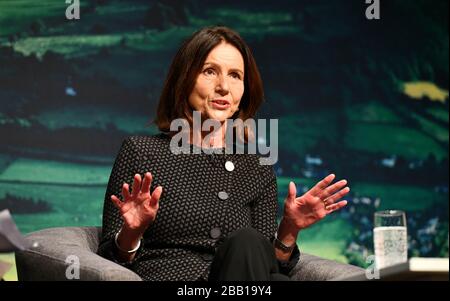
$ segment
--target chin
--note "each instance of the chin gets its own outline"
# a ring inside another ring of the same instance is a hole
[[[224,112],[212,112],[208,114],[208,118],[211,119],[218,120],[216,121],[222,122],[226,121],[228,118],[232,118],[230,116],[230,112],[226,111],[222,111]]]

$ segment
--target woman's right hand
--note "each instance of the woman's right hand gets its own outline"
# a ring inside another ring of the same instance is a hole
[[[156,187],[150,195],[150,187],[152,180],[152,176],[150,172],[147,171],[142,182],[141,177],[138,173],[134,177],[132,192],[130,193],[128,183],[123,183],[122,190],[123,202],[116,195],[111,195],[111,199],[114,204],[119,210],[124,223],[124,227],[131,231],[143,234],[150,224],[155,220],[159,205],[159,200],[162,193],[162,187],[160,186]]]

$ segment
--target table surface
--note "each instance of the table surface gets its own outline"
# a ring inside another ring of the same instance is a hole
[[[341,278],[334,280],[345,281],[366,281],[371,280],[394,281],[421,281],[425,280],[430,281],[449,281],[449,258],[411,258],[407,262],[384,268],[379,270],[367,269],[365,273]]]

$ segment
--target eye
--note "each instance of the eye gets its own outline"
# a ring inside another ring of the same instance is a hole
[[[234,72],[230,74],[232,78],[237,79],[241,79],[241,77],[239,73],[235,72]]]
[[[204,70],[203,73],[208,76],[216,75],[215,74],[215,70],[212,68],[208,68]]]

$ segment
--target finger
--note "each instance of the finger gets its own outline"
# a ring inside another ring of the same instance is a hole
[[[137,197],[138,194],[140,190],[141,182],[141,176],[138,174],[137,173],[134,177],[132,192],[131,193],[132,197]]]
[[[331,213],[340,209],[347,205],[348,202],[345,200],[344,200],[337,203],[330,205],[325,208],[327,210],[327,214]]]
[[[314,196],[319,196],[324,189],[330,185],[333,180],[334,180],[335,176],[334,174],[331,174],[329,175],[315,185],[309,192],[310,193]]]
[[[321,199],[324,200],[328,198],[330,196],[334,194],[341,189],[347,185],[347,181],[345,180],[341,180],[328,187],[323,190],[320,196]]]
[[[350,192],[350,188],[348,187],[346,187],[344,188],[338,192],[331,196],[326,199],[325,200],[324,202],[328,205],[335,203],[337,201],[343,197]]]
[[[288,186],[288,191],[287,200],[289,201],[293,201],[295,199],[296,195],[296,186],[291,180]]]
[[[148,193],[150,191],[150,187],[152,180],[152,176],[150,172],[146,172],[148,173],[145,173],[144,178],[142,185],[141,192],[144,193]]]
[[[163,188],[160,186],[158,186],[153,192],[151,196],[150,205],[152,207],[156,206],[156,205],[158,202],[162,193]]]
[[[123,198],[125,201],[129,199],[130,198],[129,185],[126,183],[124,183],[122,187],[122,194]]]
[[[122,206],[123,203],[122,202],[119,198],[114,195],[111,195],[111,200],[117,209],[118,208],[120,210]]]

